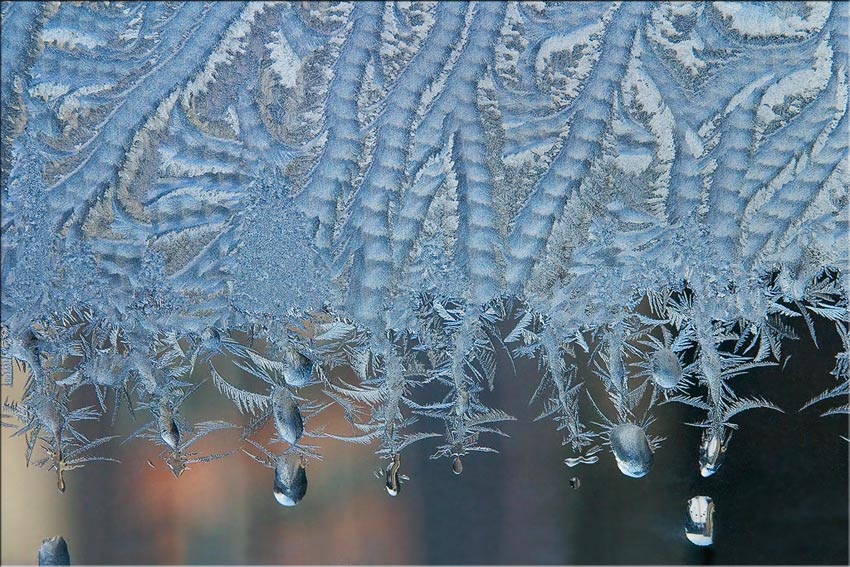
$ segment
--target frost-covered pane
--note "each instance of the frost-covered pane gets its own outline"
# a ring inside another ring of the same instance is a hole
[[[754,409],[781,410],[764,394],[736,394],[738,377],[758,368],[784,365],[783,342],[800,338],[818,343],[817,325],[840,336],[833,387],[808,401],[826,415],[848,412],[848,206],[848,5],[844,3],[543,3],[539,2],[145,3],[7,3],[2,5],[2,277],[3,381],[28,379],[21,395],[4,403],[9,425],[27,440],[26,460],[55,470],[61,491],[68,471],[110,456],[115,437],[87,438],[84,422],[131,414],[137,428],[120,442],[152,442],[174,474],[242,450],[274,471],[274,495],[283,505],[296,505],[306,493],[308,462],[319,457],[317,437],[374,445],[389,494],[401,492],[404,448],[421,441],[459,475],[470,453],[487,452],[512,416],[492,403],[499,357],[538,359],[542,375],[531,401],[563,434],[565,464],[617,463],[628,476],[644,477],[663,441],[654,428],[655,407],[672,401],[693,406],[704,414],[698,465],[706,477],[720,469],[740,413]],[[190,419],[184,403],[201,389],[234,406],[238,419]],[[346,432],[326,429],[322,411],[341,410],[351,426]]]

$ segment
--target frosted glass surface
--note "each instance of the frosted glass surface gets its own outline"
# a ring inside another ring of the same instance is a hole
[[[740,414],[749,410],[848,413],[850,342],[848,331],[848,101],[850,8],[844,3],[577,3],[513,2],[171,3],[6,3],[2,4],[2,277],[3,381],[15,389],[3,410],[29,447],[25,459],[55,471],[61,490],[65,472],[112,455],[120,442],[155,444],[173,474],[243,449],[267,467],[277,501],[298,505],[304,468],[321,454],[317,439],[348,439],[376,450],[390,494],[404,487],[404,450],[419,442],[459,474],[468,460],[494,458],[492,440],[514,416],[494,402],[501,380],[514,379],[496,368],[534,358],[541,373],[530,403],[561,435],[566,466],[581,467],[604,459],[630,476],[644,477],[665,440],[655,425],[656,408],[672,401],[700,410],[701,445],[694,448],[694,464],[705,477],[721,473]],[[768,390],[738,393],[738,384],[756,368],[784,366],[783,344],[793,339],[831,345],[819,354],[836,360],[829,389],[814,389],[794,407],[778,407]],[[135,424],[126,432],[85,434],[86,426],[132,414]],[[190,416],[183,403],[211,393],[233,416],[209,407]],[[346,427],[326,427],[328,415],[343,415]]]

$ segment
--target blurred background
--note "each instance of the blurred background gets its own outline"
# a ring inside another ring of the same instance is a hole
[[[24,441],[2,430],[2,564],[34,564],[41,539],[60,534],[67,539],[73,564],[596,564],[848,564],[848,445],[847,416],[818,417],[827,407],[797,411],[806,401],[835,383],[831,371],[839,344],[833,327],[818,325],[821,350],[815,350],[804,326],[797,330],[802,339],[782,346],[791,357],[784,371],[764,367],[736,380],[736,393],[765,395],[787,413],[758,410],[741,415],[722,470],[706,479],[700,477],[697,465],[700,430],[681,423],[701,420],[700,411],[678,405],[660,406],[650,433],[667,437],[645,479],[626,478],[619,472],[609,451],[594,465],[569,468],[562,463],[566,453],[553,421],[532,422],[540,408],[527,406],[539,375],[535,361],[518,361],[516,377],[507,360],[500,360],[501,376],[489,402],[518,418],[503,428],[512,438],[492,441],[500,453],[466,456],[462,476],[453,475],[448,460],[428,460],[436,442],[424,441],[404,451],[401,470],[411,477],[398,497],[390,498],[373,472],[384,465],[367,447],[325,439],[317,441],[324,459],[308,464],[309,487],[306,498],[295,509],[278,506],[272,494],[273,472],[239,453],[214,463],[195,465],[178,480],[164,465],[153,446],[140,440],[108,449],[121,463],[97,463],[67,474],[67,493],[57,493],[54,472],[24,467]],[[687,500],[694,495],[709,495],[716,503],[715,545],[707,549],[690,545],[683,533]],[[190,419],[226,419],[227,401],[202,387],[183,408]],[[341,413],[329,410],[318,419],[335,433],[350,433]],[[580,489],[570,489],[570,477],[580,478]],[[123,413],[123,430],[136,429]],[[4,388],[3,397],[20,394]]]

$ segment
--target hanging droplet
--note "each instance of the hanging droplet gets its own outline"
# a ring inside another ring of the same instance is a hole
[[[176,451],[180,444],[180,432],[172,409],[167,405],[163,403],[159,409],[158,424],[160,436],[163,441],[172,451]]]
[[[572,477],[569,481],[570,488],[574,490],[578,490],[581,486],[581,482],[580,478],[576,477]]]
[[[38,564],[44,566],[70,565],[70,558],[67,544],[62,536],[56,536],[44,539],[38,550]]]
[[[61,467],[57,469],[57,488],[60,493],[64,493],[66,489],[66,485],[64,477],[64,471]]]
[[[393,462],[388,465],[386,469],[386,479],[385,484],[387,492],[391,496],[397,496],[401,490],[401,481],[399,472],[400,466],[400,455],[396,453],[393,457]]]
[[[714,519],[714,504],[711,498],[706,496],[697,496],[692,498],[688,502],[688,517],[686,522],[685,531],[687,538],[694,544],[698,546],[707,546],[712,545],[713,541]]]
[[[286,349],[284,357],[284,380],[289,386],[300,387],[306,385],[311,380],[313,369],[313,362],[304,355],[293,348]]]
[[[700,450],[699,464],[700,472],[703,477],[708,477],[715,473],[721,467],[726,450],[726,444],[724,441],[722,432],[713,431],[707,428],[703,433]]]
[[[650,360],[650,371],[653,381],[658,385],[664,388],[673,388],[677,386],[682,377],[683,370],[679,359],[671,349],[667,348],[662,348],[653,353]]]
[[[306,493],[307,489],[307,480],[306,471],[300,459],[288,458],[280,458],[276,464],[274,486],[273,490],[275,498],[281,505],[290,507],[296,505],[302,500]]]
[[[654,456],[647,437],[642,428],[629,422],[615,426],[609,433],[610,441],[618,467],[623,474],[635,478],[643,477],[648,473],[654,460]]]
[[[454,474],[459,475],[463,472],[463,464],[460,455],[454,455],[452,463],[452,470]]]
[[[274,390],[272,397],[272,401],[274,421],[276,430],[281,439],[292,445],[297,444],[303,435],[304,428],[302,415],[296,401],[286,387],[279,387]]]

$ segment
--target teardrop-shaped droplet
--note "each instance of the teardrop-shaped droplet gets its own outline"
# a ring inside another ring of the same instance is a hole
[[[56,536],[44,539],[38,551],[38,564],[44,566],[49,566],[70,565],[70,558],[67,544],[63,537],[59,536]]]
[[[574,490],[578,490],[581,486],[581,482],[580,478],[576,477],[572,477],[569,481],[570,488]]]
[[[459,475],[463,472],[463,465],[460,455],[454,455],[452,463],[452,470],[454,474]]]
[[[617,464],[622,473],[633,478],[639,478],[645,476],[649,471],[653,462],[654,456],[647,437],[643,429],[636,425],[628,423],[615,426],[610,433],[610,440]]]
[[[294,398],[287,388],[283,387],[279,387],[275,389],[272,397],[272,401],[274,421],[276,430],[281,439],[292,445],[296,444],[300,440],[303,435],[304,429],[303,419],[299,408]]]
[[[60,493],[64,493],[66,490],[66,485],[64,477],[64,471],[60,467],[57,471],[57,488]]]
[[[703,433],[700,449],[699,464],[701,476],[708,477],[716,472],[722,464],[726,449],[726,445],[723,438],[722,433],[706,429]]]
[[[388,465],[386,469],[386,479],[385,484],[387,492],[391,496],[397,496],[401,490],[401,482],[399,468],[400,470],[400,455],[396,454],[393,457],[393,462]]]
[[[650,371],[653,381],[659,386],[666,388],[673,388],[677,386],[682,377],[682,367],[678,357],[670,348],[663,348],[656,351],[652,356],[650,360]]]
[[[291,386],[300,387],[305,385],[310,382],[313,371],[313,362],[307,357],[293,348],[286,349],[284,357],[284,378],[286,383]]]
[[[274,493],[275,498],[281,505],[290,507],[296,505],[302,500],[306,493],[307,489],[307,480],[306,471],[300,459],[290,458],[280,458],[275,468]]]
[[[160,436],[163,441],[172,451],[176,451],[180,444],[180,433],[173,411],[168,406],[163,404],[160,408],[158,420],[158,424]]]
[[[698,496],[691,498],[688,502],[688,515],[685,528],[686,537],[694,544],[700,546],[707,546],[712,545],[713,541],[714,521],[714,504],[711,498],[706,496]]]

